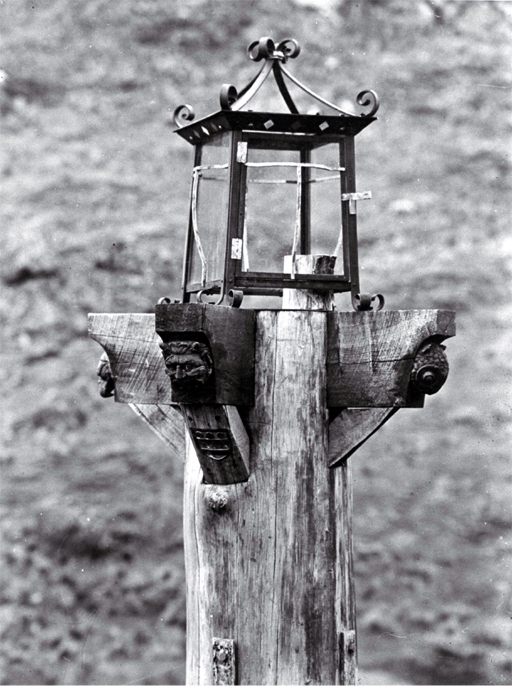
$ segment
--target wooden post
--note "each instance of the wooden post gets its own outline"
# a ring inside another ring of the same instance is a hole
[[[338,642],[336,659],[337,665],[335,684],[357,684],[356,617],[355,590],[353,568],[352,515],[353,511],[353,484],[351,463],[345,459],[332,475],[333,480],[335,511],[336,516],[332,542],[333,561],[336,571],[336,597],[332,598],[327,614],[331,614],[335,623]],[[315,292],[298,289],[288,289],[283,292],[283,309],[296,309],[330,311],[334,309],[334,297],[332,292]],[[323,274],[333,274],[335,261],[331,256],[296,255],[296,273]],[[284,271],[289,272],[291,265],[291,256],[286,256],[284,262]],[[324,411],[323,416],[316,419],[325,422],[328,418],[328,412]],[[330,453],[331,436],[328,429],[327,445]]]
[[[205,485],[195,452],[188,438],[185,474],[185,547],[187,582],[187,684],[212,684],[212,637],[234,640],[236,648],[236,684],[355,683],[354,652],[344,651],[341,634],[355,630],[354,599],[352,577],[351,530],[352,495],[349,465],[334,470],[328,468],[328,415],[326,405],[326,314],[313,310],[332,306],[331,295],[313,298],[310,294],[293,291],[285,296],[283,306],[297,308],[293,311],[264,311],[257,314],[256,349],[256,402],[245,418],[251,438],[250,478],[246,483],[221,486]],[[297,272],[311,268],[311,257],[297,259]],[[306,303],[310,311],[296,311]]]
[[[440,342],[455,334],[453,313],[434,310],[390,312],[332,312],[330,296],[314,296],[297,290],[284,296],[285,311],[257,311],[254,347],[254,405],[229,406],[229,396],[215,396],[217,404],[223,407],[234,439],[248,458],[248,480],[227,484],[205,483],[199,460],[180,411],[169,406],[175,404],[155,327],[155,316],[145,314],[90,314],[90,335],[102,345],[109,359],[99,363],[100,391],[107,395],[115,391],[116,401],[128,403],[179,456],[185,432],[186,445],[184,530],[187,574],[187,684],[356,684],[356,642],[351,543],[352,498],[349,456],[400,407],[422,407],[424,394],[438,391],[449,371]],[[323,261],[297,255],[296,271],[318,269]],[[185,306],[177,305],[179,316]]]

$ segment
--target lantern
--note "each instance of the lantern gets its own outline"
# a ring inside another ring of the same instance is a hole
[[[287,61],[298,56],[300,49],[296,40],[286,39],[277,45],[269,38],[263,38],[248,47],[249,58],[263,63],[258,75],[239,93],[232,85],[223,85],[220,96],[221,110],[196,122],[190,105],[179,106],[174,113],[177,133],[196,148],[192,174],[190,212],[183,273],[183,302],[189,302],[194,293],[200,302],[205,295],[213,295],[217,302],[239,305],[244,295],[281,295],[283,288],[298,288],[316,291],[350,292],[355,309],[370,309],[372,298],[382,308],[383,296],[366,296],[359,293],[357,238],[357,201],[371,197],[371,193],[356,193],[354,137],[373,121],[379,104],[377,95],[371,90],[360,92],[356,102],[367,110],[359,115],[348,113],[312,92],[285,68]],[[242,110],[272,73],[290,113]],[[285,82],[285,77],[336,114],[300,114]],[[294,267],[299,254],[332,255],[333,270],[328,274],[299,274]],[[290,255],[285,271],[283,257]]]

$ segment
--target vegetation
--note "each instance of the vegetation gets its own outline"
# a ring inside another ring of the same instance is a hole
[[[355,536],[360,654],[362,668],[386,670],[412,683],[512,684],[512,606],[510,572],[510,352],[510,242],[511,16],[507,3],[386,0],[281,0],[191,0],[187,3],[165,0],[82,0],[8,0],[2,4],[4,82],[0,105],[2,124],[1,295],[3,385],[1,530],[4,573],[0,582],[1,678],[2,684],[183,683],[185,621],[181,521],[182,469],[127,407],[99,398],[94,375],[101,349],[87,338],[87,312],[151,312],[159,296],[178,294],[193,149],[171,133],[169,115],[177,104],[190,101],[202,115],[216,110],[218,87],[225,82],[246,83],[256,68],[242,52],[246,44],[263,35],[297,37],[304,51],[289,69],[324,96],[341,104],[368,86],[382,95],[378,121],[358,136],[358,188],[372,190],[374,199],[360,207],[362,284],[366,291],[385,293],[388,308],[444,308],[457,310],[458,334],[446,346],[452,370],[445,388],[420,411],[403,410],[355,455]]]

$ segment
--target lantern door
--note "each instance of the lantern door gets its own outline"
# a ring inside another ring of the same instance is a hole
[[[350,290],[350,256],[348,217],[343,211],[342,194],[347,192],[354,177],[353,158],[345,154],[345,137],[262,133],[244,131],[237,145],[236,165],[239,169],[238,213],[232,236],[240,250],[228,270],[228,289],[239,289],[248,294],[278,294],[282,288],[305,288],[304,280],[308,280],[307,288],[340,292]],[[337,256],[335,270],[332,276],[299,275],[294,273],[294,256],[298,254],[320,254]],[[292,273],[283,273],[283,259],[285,255],[292,255]]]

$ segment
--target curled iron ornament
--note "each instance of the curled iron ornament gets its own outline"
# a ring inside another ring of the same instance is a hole
[[[271,57],[275,50],[275,45],[272,39],[267,37],[263,37],[258,41],[253,41],[249,46],[247,51],[249,56],[251,60],[255,61],[259,61],[263,59],[267,59]]]
[[[373,303],[376,302],[376,311],[382,310],[385,304],[385,297],[381,294],[374,294],[372,295],[359,293],[361,294],[354,294],[352,297],[352,305],[356,311],[369,311],[373,310]]]
[[[175,125],[180,129],[195,118],[195,114],[194,110],[192,106],[187,104],[183,104],[175,108],[172,116],[172,120]]]
[[[232,84],[223,84],[220,93],[220,105],[223,110],[239,111],[248,103],[261,87],[272,71],[278,88],[290,112],[295,114],[299,113],[285,82],[285,77],[299,88],[317,101],[334,110],[342,116],[365,117],[373,117],[379,109],[379,99],[374,90],[363,90],[357,95],[356,102],[366,110],[360,113],[348,112],[322,97],[309,88],[289,72],[284,66],[289,59],[295,59],[300,53],[301,49],[299,44],[294,38],[287,38],[276,44],[270,37],[263,37],[249,44],[247,51],[249,58],[255,62],[263,62],[259,71],[247,85],[239,91]],[[190,105],[183,105],[175,109],[173,116],[173,123],[180,128],[193,120],[195,116],[193,109]]]
[[[239,96],[236,87],[230,84],[223,84],[221,88],[220,95],[220,104],[222,109],[231,109],[232,105],[238,100]]]
[[[293,38],[286,38],[276,45],[272,39],[265,36],[251,43],[247,49],[247,52],[251,60],[255,62],[265,59],[281,60],[285,62],[289,59],[294,59],[300,55],[300,44]]]
[[[278,50],[282,52],[285,57],[284,61],[290,58],[295,59],[300,53],[301,49],[299,43],[295,39],[291,38],[287,38],[280,42],[278,46]]]
[[[359,105],[363,107],[371,106],[369,111],[361,114],[361,116],[369,117],[374,115],[378,111],[380,104],[379,98],[376,92],[372,90],[364,90],[359,93],[356,100]]]
[[[290,58],[296,58],[300,53],[300,45],[295,39],[287,38],[279,42],[277,46],[271,38],[264,37],[257,41],[253,41],[249,46],[247,50],[250,59],[254,61],[259,61],[263,59],[276,59],[285,62]]]
[[[371,107],[368,111],[363,112],[359,115],[345,111],[329,101],[323,98],[306,86],[285,69],[283,65],[291,58],[296,58],[300,53],[300,45],[295,39],[287,38],[275,45],[274,41],[268,37],[264,37],[251,43],[248,48],[248,54],[251,60],[256,61],[265,60],[265,64],[255,78],[238,94],[235,87],[224,85],[221,91],[221,105],[223,109],[239,110],[255,95],[272,70],[279,89],[291,113],[298,113],[298,109],[293,101],[284,81],[283,74],[298,87],[315,99],[344,116],[356,116],[369,117],[374,115],[379,107],[379,99],[374,90],[365,90],[360,92],[357,97],[357,103],[364,107]]]

